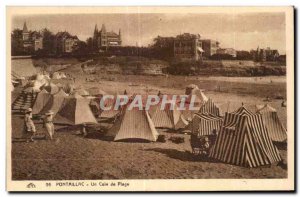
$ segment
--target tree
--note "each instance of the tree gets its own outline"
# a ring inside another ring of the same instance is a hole
[[[73,53],[73,54],[77,56],[81,56],[89,54],[89,52],[88,47],[86,42],[82,41],[78,41],[77,44],[76,48],[74,48]]]
[[[22,30],[18,29],[14,29],[12,33],[11,34],[11,53],[13,56],[18,55],[24,55],[23,41],[22,36]]]
[[[55,36],[51,31],[46,28],[45,27],[42,31],[43,39],[43,53],[47,55],[52,54],[54,53],[55,45],[54,47],[55,40]]]
[[[153,42],[154,42],[151,48],[152,49],[152,53],[154,57],[161,59],[168,59],[172,57],[173,57],[174,49],[174,38],[172,37],[161,37],[159,36],[155,38],[154,37]]]
[[[237,55],[236,59],[241,60],[249,60],[253,59],[253,58],[250,52],[248,51],[237,51]]]
[[[86,45],[88,52],[92,52],[93,50],[93,40],[90,36],[86,41],[86,42],[87,47]]]

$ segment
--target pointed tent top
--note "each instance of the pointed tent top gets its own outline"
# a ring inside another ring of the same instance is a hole
[[[242,115],[246,115],[251,116],[255,114],[253,113],[249,110],[244,107],[246,106],[241,106],[240,108],[233,112],[231,113]]]
[[[79,92],[75,92],[75,93],[68,97],[69,98],[73,98],[77,99],[84,98],[79,94],[77,93]]]
[[[66,97],[69,95],[65,93],[63,89],[60,89],[58,93],[54,94],[54,96],[59,97]]]
[[[49,92],[45,89],[41,89],[43,90],[38,93],[40,94],[49,94]]]
[[[257,111],[258,112],[277,112],[275,108],[272,107],[268,104],[264,104],[266,105],[256,105]]]
[[[23,33],[27,33],[28,32],[28,28],[27,27],[26,22],[24,22],[23,29]]]
[[[101,32],[102,30],[102,32],[106,32],[106,29],[105,24],[102,24]]]

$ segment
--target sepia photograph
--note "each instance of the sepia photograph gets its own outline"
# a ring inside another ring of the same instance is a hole
[[[7,7],[7,146],[7,191],[203,191],[246,190],[294,190],[294,7],[198,7]]]

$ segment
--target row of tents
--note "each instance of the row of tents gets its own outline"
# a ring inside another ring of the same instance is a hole
[[[12,105],[13,110],[20,109],[24,110],[32,106],[33,114],[43,114],[48,110],[52,110],[55,114],[61,110],[71,111],[66,114],[63,114],[61,120],[65,116],[76,116],[75,112],[90,111],[97,117],[109,119],[114,119],[118,116],[124,115],[121,109],[115,110],[113,107],[109,110],[101,111],[99,104],[101,96],[107,94],[99,88],[95,87],[88,90],[90,95],[96,95],[99,97],[82,97],[82,90],[77,90],[74,94],[70,96],[61,88],[52,83],[48,86],[44,86],[41,92],[37,93],[33,92],[31,87],[24,89],[22,92]],[[195,87],[193,92],[189,92],[197,95],[197,104],[202,106],[195,116],[196,112],[188,110],[180,111],[175,106],[174,110],[160,110],[160,105],[152,106],[147,112],[156,128],[165,128],[177,130],[187,127],[186,128],[192,131],[199,130],[199,135],[211,134],[214,129],[218,131],[222,121],[221,113],[219,107],[210,99],[205,96],[202,91],[199,91],[200,94],[195,93]],[[287,140],[286,130],[278,118],[277,111],[269,105],[257,105],[257,113],[261,114],[265,125],[267,128],[270,136],[273,141],[281,142]],[[65,124],[80,124],[86,122],[91,122],[96,123],[95,118],[87,118],[92,116],[86,116],[87,120],[77,121],[75,120]],[[114,106],[114,100],[108,100],[106,106]],[[76,106],[77,102],[81,105]],[[186,125],[190,122],[189,126]],[[71,103],[68,105],[65,103]]]
[[[95,114],[102,118],[111,119],[113,123],[112,127],[108,129],[106,135],[113,137],[114,141],[129,139],[141,139],[151,141],[156,141],[159,134],[156,128],[166,128],[175,130],[184,129],[196,132],[200,135],[210,135],[217,130],[217,140],[210,154],[211,157],[227,163],[251,167],[269,164],[281,160],[277,149],[273,144],[272,140],[282,142],[287,140],[287,134],[286,130],[279,120],[276,110],[268,105],[259,105],[255,113],[248,110],[243,106],[234,112],[226,112],[224,117],[220,116],[221,110],[212,100],[207,98],[199,89],[195,88],[190,92],[185,93],[197,95],[197,103],[202,106],[198,112],[186,110],[182,112],[175,107],[173,111],[168,107],[164,110],[160,110],[160,105],[156,105],[147,110],[141,110],[135,107],[131,110],[127,110],[128,105],[123,106],[116,110],[112,108],[111,110],[101,111],[98,105],[100,99],[99,95],[107,94],[99,88],[92,88],[88,95],[96,94],[99,97],[87,97],[81,96],[82,92],[78,91],[70,95],[66,93],[63,89],[58,87],[58,91],[50,91],[44,88],[38,93],[32,93],[32,103],[26,101],[23,107],[32,107],[34,115],[42,115],[49,110],[54,111],[54,123],[58,124],[75,125],[86,123],[98,123]],[[113,106],[115,102],[111,100],[104,105]],[[18,99],[13,104],[19,103]],[[21,93],[20,97],[24,98]]]

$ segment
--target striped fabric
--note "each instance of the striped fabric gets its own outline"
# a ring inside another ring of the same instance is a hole
[[[13,103],[12,106],[12,110],[24,110],[32,107],[34,102],[36,98],[37,93],[34,93],[22,91],[20,95],[18,97]]]
[[[197,133],[199,137],[200,136],[207,135],[212,135],[214,130],[216,130],[218,134],[223,122],[223,119],[219,117],[214,116],[207,114],[202,114],[196,113],[192,121],[190,123],[188,127],[189,131],[190,129],[192,133]]]
[[[143,110],[139,110],[138,108],[134,108],[131,110],[127,110],[125,107],[122,111],[120,116],[117,121],[113,126],[113,127],[108,130],[107,136],[115,136],[114,141],[129,139],[141,139],[151,141],[156,141],[158,136],[158,133],[147,111]]]
[[[268,105],[264,105],[266,106],[258,106],[259,109],[258,109],[257,113],[261,114],[263,119],[263,121],[266,127],[270,137],[273,141],[279,142],[283,142],[287,140],[287,131],[279,119],[278,115],[276,110]]]
[[[259,166],[268,165],[281,160],[281,158],[277,149],[273,144],[264,125],[262,117],[260,114],[254,114],[243,107],[232,113],[225,113],[225,119],[222,127],[217,137],[216,142],[212,149],[210,153],[210,157],[221,160],[223,162],[241,166],[250,167],[255,167]]]
[[[201,107],[199,113],[212,114],[210,115],[216,116],[220,116],[220,110],[215,104],[212,100],[213,99],[207,99],[209,100],[205,102]]]

